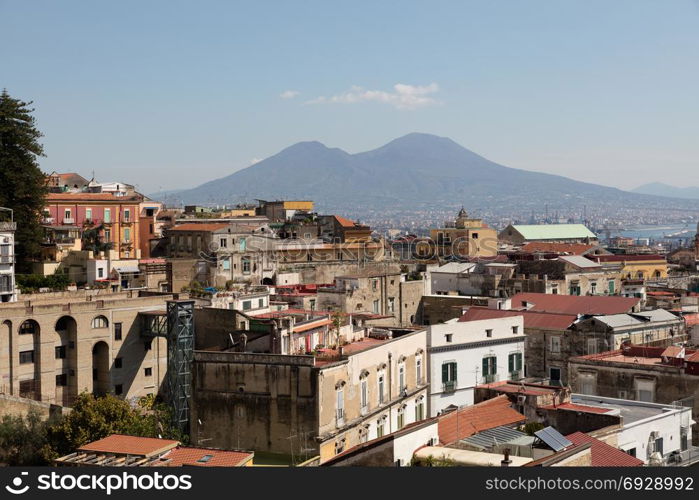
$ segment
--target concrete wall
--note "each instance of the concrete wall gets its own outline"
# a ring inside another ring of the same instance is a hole
[[[53,416],[68,413],[69,409],[64,407],[47,403],[5,394],[0,394],[0,419],[4,416],[17,416],[26,417],[32,411],[37,412],[41,419],[45,420]]]

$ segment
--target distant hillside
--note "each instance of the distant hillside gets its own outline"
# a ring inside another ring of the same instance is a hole
[[[659,196],[690,199],[699,199],[699,187],[677,187],[657,182],[643,185],[632,190],[632,192],[636,193]]]
[[[205,183],[195,188],[167,194],[157,193],[150,196],[156,199],[167,198],[168,203],[180,202],[188,204],[219,204],[260,199],[312,199],[329,209],[362,205],[379,209],[387,207],[396,208],[462,203],[481,209],[507,207],[525,210],[548,203],[552,206],[568,206],[599,203],[646,205],[663,201],[653,197],[623,191],[613,188],[576,181],[560,176],[516,169],[497,164],[461,146],[450,139],[427,134],[413,133],[394,140],[375,150],[354,154],[313,141],[297,143],[268,158],[225,177]]]

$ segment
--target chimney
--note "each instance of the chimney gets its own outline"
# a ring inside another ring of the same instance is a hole
[[[502,461],[501,462],[501,466],[503,467],[507,467],[511,465],[512,463],[509,456],[510,454],[510,450],[511,449],[507,448],[503,450],[504,452],[504,457]]]

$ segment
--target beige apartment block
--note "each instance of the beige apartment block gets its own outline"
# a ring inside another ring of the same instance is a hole
[[[164,378],[167,365],[167,346],[164,338],[146,339],[141,337],[142,320],[138,314],[145,311],[165,310],[167,300],[174,298],[168,294],[141,296],[136,292],[104,293],[97,294],[92,291],[79,291],[70,293],[26,295],[17,303],[0,304],[0,393],[34,399],[38,401],[65,406],[70,406],[78,394],[84,391],[100,394],[112,393],[125,398],[134,398],[157,393]]]

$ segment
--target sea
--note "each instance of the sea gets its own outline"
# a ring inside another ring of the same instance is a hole
[[[619,234],[626,237],[637,238],[663,239],[671,235],[673,235],[681,232],[685,232],[679,236],[682,238],[693,239],[696,233],[696,224],[690,224],[664,225],[642,225],[626,229]]]

